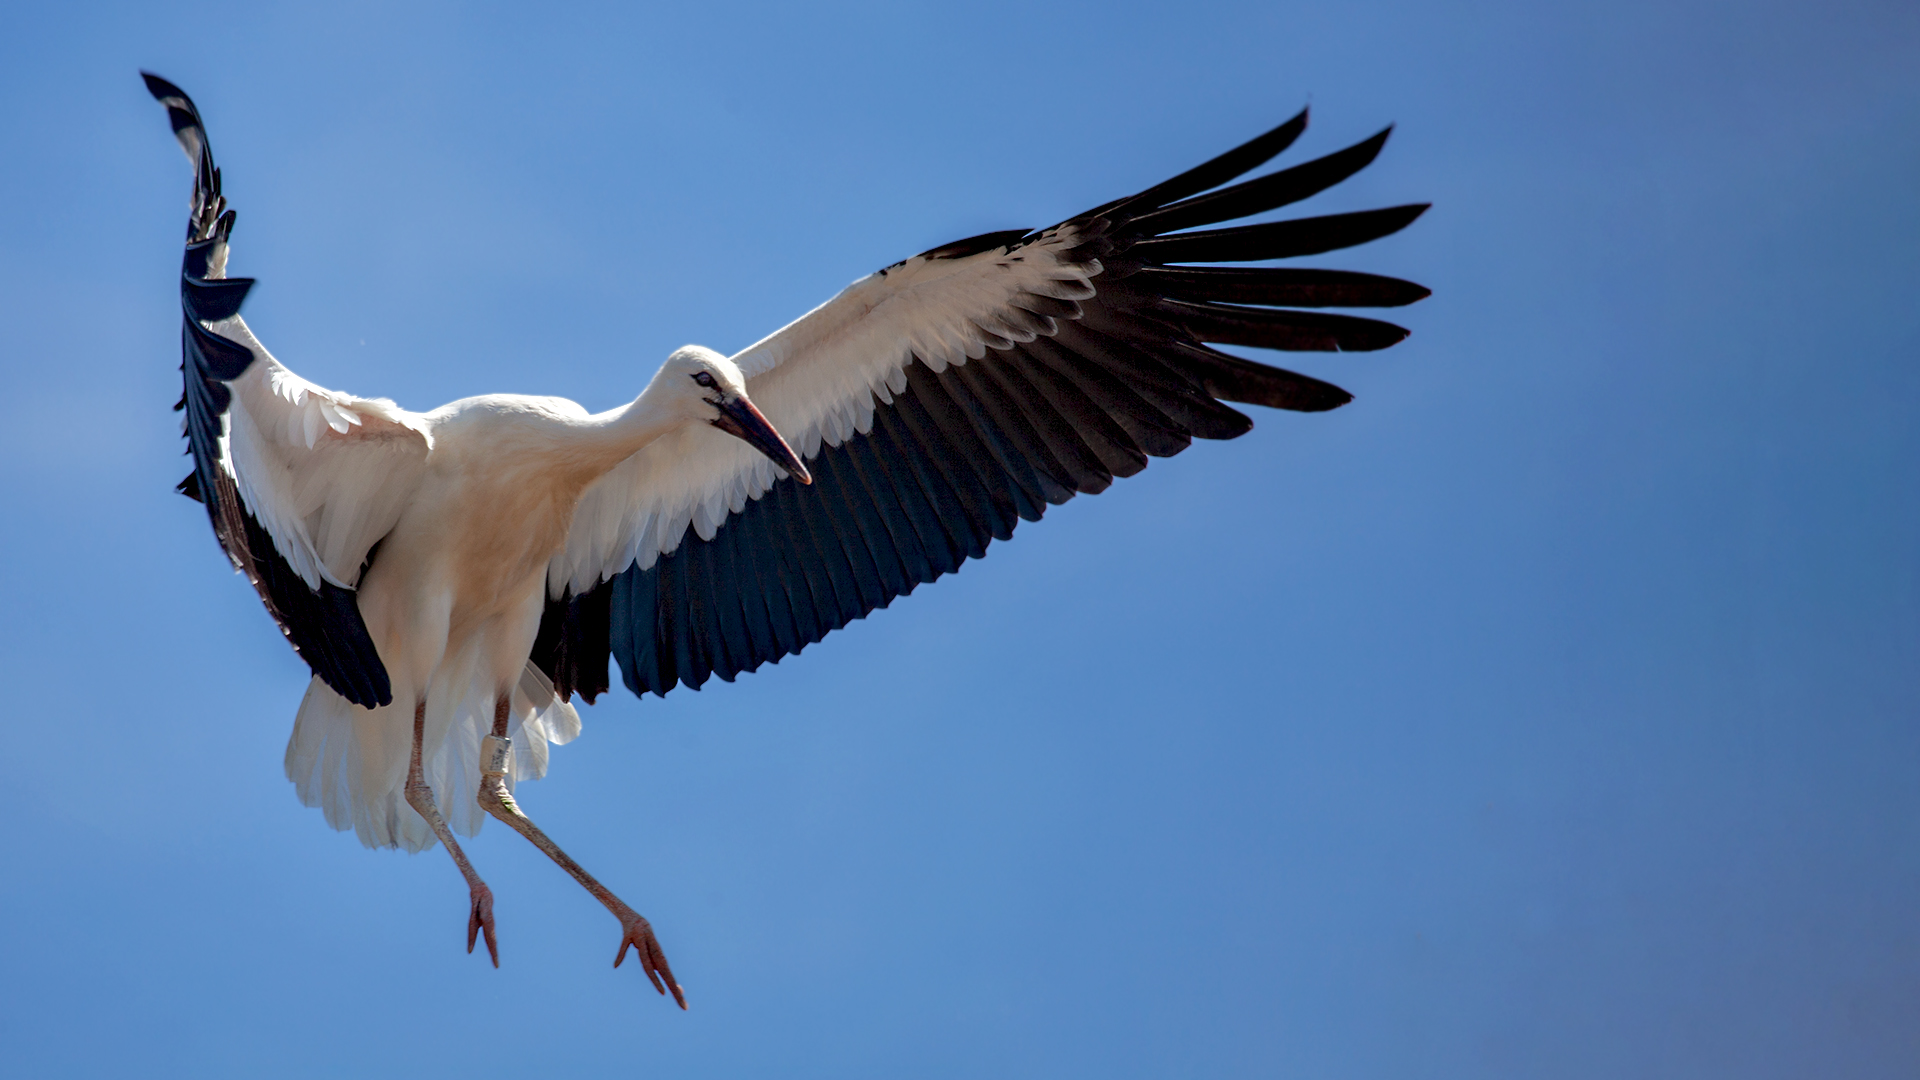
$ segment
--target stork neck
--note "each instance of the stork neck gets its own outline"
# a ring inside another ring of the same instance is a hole
[[[651,387],[626,406],[591,416],[580,427],[579,437],[573,440],[579,463],[595,477],[607,472],[633,454],[687,422],[678,411],[663,407],[661,402],[653,398]]]

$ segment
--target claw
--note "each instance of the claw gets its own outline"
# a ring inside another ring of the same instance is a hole
[[[675,980],[669,965],[649,923],[645,918],[635,915],[631,919],[623,922],[623,936],[613,966],[617,968],[623,963],[629,946],[633,948],[643,970],[656,990],[663,995],[671,988],[673,998],[683,1011],[688,1008],[683,990]]]
[[[493,965],[497,970],[499,963],[494,917],[492,912],[493,900],[491,892],[486,886],[480,885],[471,891],[471,909],[469,922],[467,951],[471,954],[474,950],[477,936],[483,934]]]

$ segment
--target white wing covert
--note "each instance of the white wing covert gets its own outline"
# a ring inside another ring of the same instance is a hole
[[[876,405],[887,406],[906,386],[906,367],[917,360],[934,373],[1058,330],[1048,310],[1063,311],[1096,293],[1089,281],[1101,265],[1072,259],[1079,229],[1068,223],[1014,250],[1000,245],[960,255],[966,242],[914,257],[855,282],[827,303],[732,357],[747,378],[748,395],[805,460],[870,429]],[[588,488],[576,512],[565,551],[550,568],[549,596],[584,593],[633,564],[648,569],[660,555],[673,552],[688,533],[710,541],[727,518],[786,475],[769,460],[740,441],[701,425],[690,425],[642,450]],[[1026,229],[979,240],[1018,241]]]
[[[349,588],[356,586],[368,550],[393,527],[422,474],[432,439],[421,420],[384,399],[363,398],[319,387],[278,363],[237,316],[210,328],[212,332],[247,347],[255,359],[245,372],[228,384],[233,393],[222,464],[234,478],[242,500],[307,586],[316,590],[325,582]]]

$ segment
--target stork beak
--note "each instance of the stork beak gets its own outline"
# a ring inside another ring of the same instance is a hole
[[[715,403],[721,414],[710,422],[716,427],[742,440],[766,456],[800,483],[811,484],[811,476],[803,462],[766,418],[745,396]]]

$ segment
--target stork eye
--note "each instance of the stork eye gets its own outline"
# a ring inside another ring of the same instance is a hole
[[[697,372],[692,377],[696,383],[705,388],[713,388],[717,385],[715,379],[710,373],[704,372]]]

